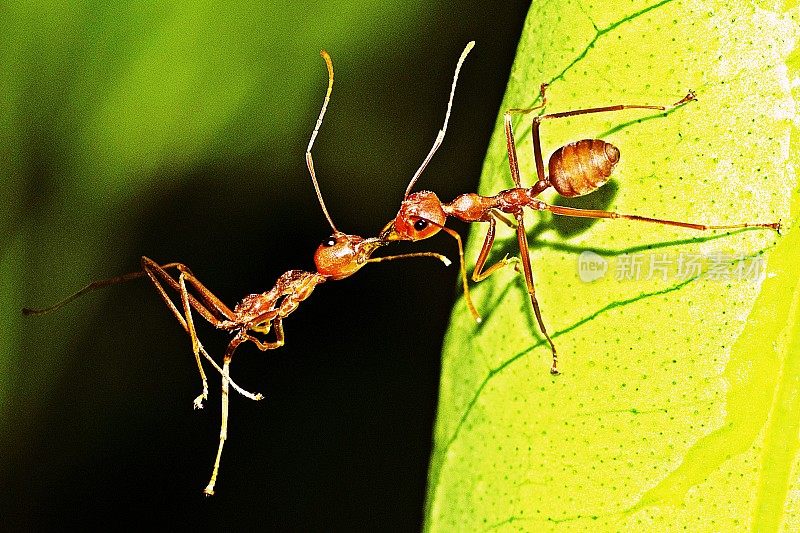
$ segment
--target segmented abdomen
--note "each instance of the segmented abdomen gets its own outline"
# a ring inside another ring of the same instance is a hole
[[[606,183],[615,165],[619,161],[620,153],[616,147],[599,139],[585,139],[563,146],[554,152],[548,162],[549,179],[554,188],[563,196],[570,197],[585,195],[597,189]]]

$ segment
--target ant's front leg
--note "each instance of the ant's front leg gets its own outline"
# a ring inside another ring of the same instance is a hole
[[[506,256],[484,271],[484,267],[494,242],[496,226],[496,219],[500,220],[511,228],[516,228],[516,225],[496,211],[492,210],[488,219],[489,227],[472,275],[472,280],[476,282],[482,281],[500,269],[508,265],[517,263],[520,259],[517,257],[510,257]]]

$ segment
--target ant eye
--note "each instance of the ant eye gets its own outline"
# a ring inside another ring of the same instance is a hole
[[[322,246],[326,247],[330,247],[335,246],[337,242],[336,239],[332,236],[322,242]]]
[[[414,227],[417,231],[421,231],[427,228],[428,224],[428,221],[423,219],[419,219],[414,223]]]

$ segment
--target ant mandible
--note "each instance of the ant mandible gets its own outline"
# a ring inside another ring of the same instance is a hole
[[[23,308],[23,315],[39,315],[54,311],[87,293],[101,288],[148,276],[166,305],[189,336],[202,383],[202,392],[194,401],[194,407],[199,410],[208,396],[207,380],[200,357],[201,353],[222,376],[221,396],[222,406],[219,444],[210,479],[204,490],[205,495],[213,495],[223,449],[227,436],[229,385],[249,399],[260,400],[264,396],[251,393],[238,386],[230,377],[230,366],[234,352],[243,343],[250,341],[263,351],[279,348],[284,344],[283,320],[295,310],[313,291],[318,285],[329,280],[339,280],[349,277],[368,263],[415,257],[434,257],[449,265],[450,261],[443,255],[431,252],[421,252],[371,258],[376,250],[389,242],[381,238],[367,238],[343,233],[337,229],[326,208],[315,174],[311,150],[322,123],[331,95],[334,77],[332,61],[328,53],[322,49],[321,55],[325,61],[328,72],[328,86],[322,107],[306,151],[306,161],[319,203],[333,233],[319,245],[314,254],[316,272],[289,270],[279,277],[270,291],[246,296],[232,310],[202,284],[185,264],[174,262],[161,265],[146,256],[141,258],[141,271],[93,282],[61,301],[49,307],[39,309]],[[192,315],[192,309],[212,325],[233,335],[224,353],[222,367],[218,365],[201,344],[197,336]],[[180,294],[182,313],[173,302],[165,286]],[[259,339],[255,334],[265,336],[274,330],[274,340]],[[177,280],[166,271],[173,268],[179,272]]]
[[[538,181],[529,188],[522,187],[512,127],[512,114],[527,114],[545,107],[547,83],[540,86],[541,105],[530,108],[511,108],[504,113],[504,126],[510,170],[514,188],[503,190],[493,196],[484,196],[474,193],[463,194],[445,204],[431,191],[410,192],[412,188],[444,138],[459,71],[474,42],[467,45],[458,62],[443,127],[439,132],[433,146],[423,164],[413,176],[407,188],[398,215],[381,231],[381,238],[389,241],[402,240],[414,241],[430,237],[442,230],[457,240],[466,302],[469,311],[478,323],[481,319],[470,297],[463,259],[463,247],[458,233],[445,226],[447,216],[453,216],[465,222],[486,222],[489,227],[472,275],[473,282],[481,281],[509,263],[515,262],[516,258],[504,258],[488,268],[484,268],[495,238],[496,220],[515,228],[526,286],[539,328],[549,344],[552,355],[551,374],[559,374],[556,347],[545,326],[534,286],[528,242],[524,222],[524,208],[565,216],[591,218],[620,218],[702,230],[749,228],[765,228],[780,231],[780,223],[747,223],[720,225],[708,225],[669,220],[598,210],[549,205],[535,197],[551,187],[564,197],[583,196],[596,190],[606,183],[620,158],[620,149],[600,139],[583,139],[558,148],[550,157],[546,175],[542,157],[539,128],[542,121],[587,114],[619,111],[627,109],[644,109],[666,111],[680,107],[697,98],[693,90],[675,104],[658,106],[625,104],[583,109],[540,115],[533,118],[532,139]],[[512,215],[516,221],[510,220],[501,213]]]

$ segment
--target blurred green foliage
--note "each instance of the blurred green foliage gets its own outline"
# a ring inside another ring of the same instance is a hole
[[[454,274],[431,264],[382,265],[349,282],[326,285],[287,324],[287,346],[268,355],[243,350],[232,369],[237,381],[268,396],[259,405],[233,399],[228,463],[223,463],[217,498],[210,504],[200,496],[213,457],[219,418],[215,376],[208,409],[192,415],[190,403],[199,386],[187,339],[147,283],[133,283],[94,294],[53,315],[22,319],[21,307],[47,305],[91,281],[138,269],[138,256],[187,263],[210,288],[232,305],[245,294],[268,289],[279,274],[290,268],[311,268],[313,249],[329,232],[308,178],[303,155],[328,81],[319,49],[330,51],[337,71],[333,99],[314,151],[318,174],[332,217],[343,230],[366,235],[377,232],[396,209],[403,187],[429,148],[443,116],[451,66],[466,41],[478,40],[474,74],[462,93],[452,135],[425,177],[446,191],[473,188],[527,5],[520,1],[486,7],[477,2],[78,2],[13,2],[0,5],[0,373],[0,511],[9,529],[47,529],[114,521],[153,526],[314,529],[394,522],[400,527],[420,524],[441,338],[451,300]],[[213,354],[224,346],[225,337],[207,327],[200,334]]]
[[[377,11],[370,3],[342,6],[332,2],[305,7],[301,17],[296,3],[272,4],[268,10],[257,4],[199,2],[135,3],[80,2],[76,3],[9,4],[3,7],[4,35],[2,82],[3,102],[3,191],[8,195],[2,211],[2,312],[3,324],[0,405],[9,410],[8,397],[29,346],[19,334],[24,329],[32,337],[47,331],[47,345],[36,342],[38,365],[32,394],[44,394],[52,355],[63,351],[79,322],[63,316],[44,326],[28,320],[22,328],[18,308],[68,293],[91,279],[132,268],[109,252],[108,243],[121,250],[130,247],[126,230],[139,215],[135,204],[183,186],[179,181],[193,178],[192,170],[207,164],[227,165],[238,157],[271,161],[270,173],[241,173],[236,183],[199,184],[219,189],[267,192],[281,185],[281,173],[291,168],[291,161],[302,162],[299,139],[305,138],[324,85],[325,72],[317,51],[323,46],[352,55],[367,47],[385,48],[398,37],[403,26],[388,23],[420,8],[415,4],[386,3]],[[371,28],[364,32],[335,31],[350,27]],[[360,149],[371,149],[367,137]]]

